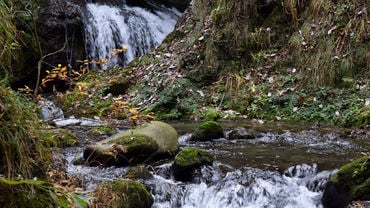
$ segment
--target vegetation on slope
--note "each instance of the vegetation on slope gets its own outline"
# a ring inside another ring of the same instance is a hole
[[[135,60],[125,69],[112,69],[98,80],[100,86],[94,85],[84,103],[98,102],[94,106],[101,106],[101,99],[96,101],[96,97],[105,98],[111,94],[103,88],[109,88],[111,81],[125,78],[131,87],[120,94],[114,94],[109,100],[117,96],[145,112],[155,112],[158,119],[198,118],[202,119],[233,118],[251,118],[274,120],[298,120],[331,123],[346,126],[355,126],[366,127],[369,123],[369,105],[370,101],[369,78],[370,73],[369,36],[366,6],[362,1],[328,1],[314,0],[302,2],[297,0],[283,1],[247,1],[235,0],[231,1],[221,0],[211,2],[196,0],[184,13],[174,30],[158,48],[152,50],[145,55]],[[73,102],[74,98],[82,99],[71,92],[65,96]],[[90,115],[98,115],[92,111]]]

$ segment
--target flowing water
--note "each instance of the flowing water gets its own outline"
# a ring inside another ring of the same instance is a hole
[[[159,45],[163,40],[173,29],[177,20],[181,14],[178,10],[160,5],[151,1],[145,1],[148,7],[146,8],[127,5],[123,0],[118,4],[113,5],[97,3],[87,3],[86,8],[85,27],[85,31],[87,43],[86,47],[89,60],[100,60],[107,58],[109,61],[108,65],[126,65],[137,56],[142,55],[151,48]],[[123,46],[127,47],[128,51],[115,56],[110,53],[115,49],[123,48]]]
[[[143,181],[150,189],[155,201],[153,207],[162,208],[176,207],[187,208],[218,208],[261,207],[281,208],[282,207],[299,208],[322,207],[321,200],[324,187],[329,177],[342,165],[360,156],[362,152],[368,152],[370,148],[370,142],[368,137],[356,139],[345,137],[344,129],[311,126],[306,124],[294,124],[274,123],[262,125],[254,125],[242,123],[222,123],[226,134],[232,129],[242,126],[256,129],[260,134],[256,139],[246,140],[230,140],[223,138],[207,142],[189,142],[190,134],[198,124],[190,122],[172,124],[180,134],[179,141],[181,148],[189,146],[201,147],[215,154],[215,163],[211,166],[205,166],[196,172],[191,182],[182,182],[174,180],[171,171],[172,161],[161,161],[148,167],[155,177]],[[82,148],[72,148],[66,150],[67,170],[68,174],[81,179],[85,185],[86,191],[93,191],[99,183],[123,177],[128,168],[119,168],[111,167],[107,168],[91,167],[80,165],[73,165],[73,161],[80,157],[82,153]]]

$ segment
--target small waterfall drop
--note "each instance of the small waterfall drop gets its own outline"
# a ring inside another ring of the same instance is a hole
[[[159,45],[164,39],[173,29],[181,13],[174,8],[169,8],[147,0],[146,2],[150,8],[133,7],[129,6],[122,0],[121,5],[113,5],[94,3],[87,3],[86,8],[85,22],[86,48],[89,60],[96,60],[109,59],[108,66],[120,65],[125,66],[136,57],[142,55],[151,48]],[[127,47],[128,51],[121,53],[116,57],[110,53],[115,49],[123,48],[123,46]]]

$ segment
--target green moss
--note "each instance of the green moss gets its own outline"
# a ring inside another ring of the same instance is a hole
[[[131,135],[120,137],[114,140],[109,141],[108,144],[114,144],[118,147],[120,147],[120,149],[125,148],[127,152],[130,152],[138,154],[141,153],[147,153],[149,154],[155,152],[158,148],[158,144],[150,137],[146,135],[135,134],[131,136]]]
[[[221,125],[217,122],[213,121],[208,121],[204,122],[196,128],[199,129],[222,129]]]
[[[103,126],[98,126],[100,127],[96,127],[89,130],[89,134],[97,136],[95,135],[102,135],[104,134],[111,135],[115,133],[117,133],[117,129],[115,127]]]
[[[102,186],[98,187],[96,191],[93,196],[92,204],[98,207],[110,207],[133,208],[150,208],[153,203],[153,198],[144,185],[139,182],[130,180],[116,180],[111,182],[103,184]]]
[[[193,147],[186,147],[188,148],[184,148],[181,152],[176,155],[175,160],[175,165],[182,167],[190,167],[199,166],[205,164],[212,164],[214,157],[212,154],[205,150]]]
[[[65,147],[69,147],[79,145],[79,139],[74,134],[67,130],[63,129],[45,129],[41,131],[41,140],[45,146],[50,147],[60,147],[64,148]]]
[[[224,137],[223,129],[219,123],[215,121],[206,121],[199,125],[193,133],[191,137],[191,140],[200,140],[202,141],[216,139]]]
[[[369,199],[370,187],[370,156],[364,156],[352,162],[341,167],[339,171],[329,180],[337,186],[341,186],[344,190],[348,191],[349,199]]]

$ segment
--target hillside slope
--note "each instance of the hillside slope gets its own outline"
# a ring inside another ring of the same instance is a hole
[[[129,89],[119,92],[124,99],[146,112],[154,111],[159,119],[199,118],[204,119],[229,118],[254,118],[274,120],[299,120],[325,122],[349,126],[355,125],[364,127],[370,123],[370,98],[369,81],[370,69],[369,34],[366,2],[362,1],[331,1],[313,0],[309,1],[289,0],[279,1],[231,0],[220,0],[214,1],[194,0],[178,22],[176,28],[161,45],[134,61],[125,69],[111,69],[102,87],[109,88],[123,78]]]

